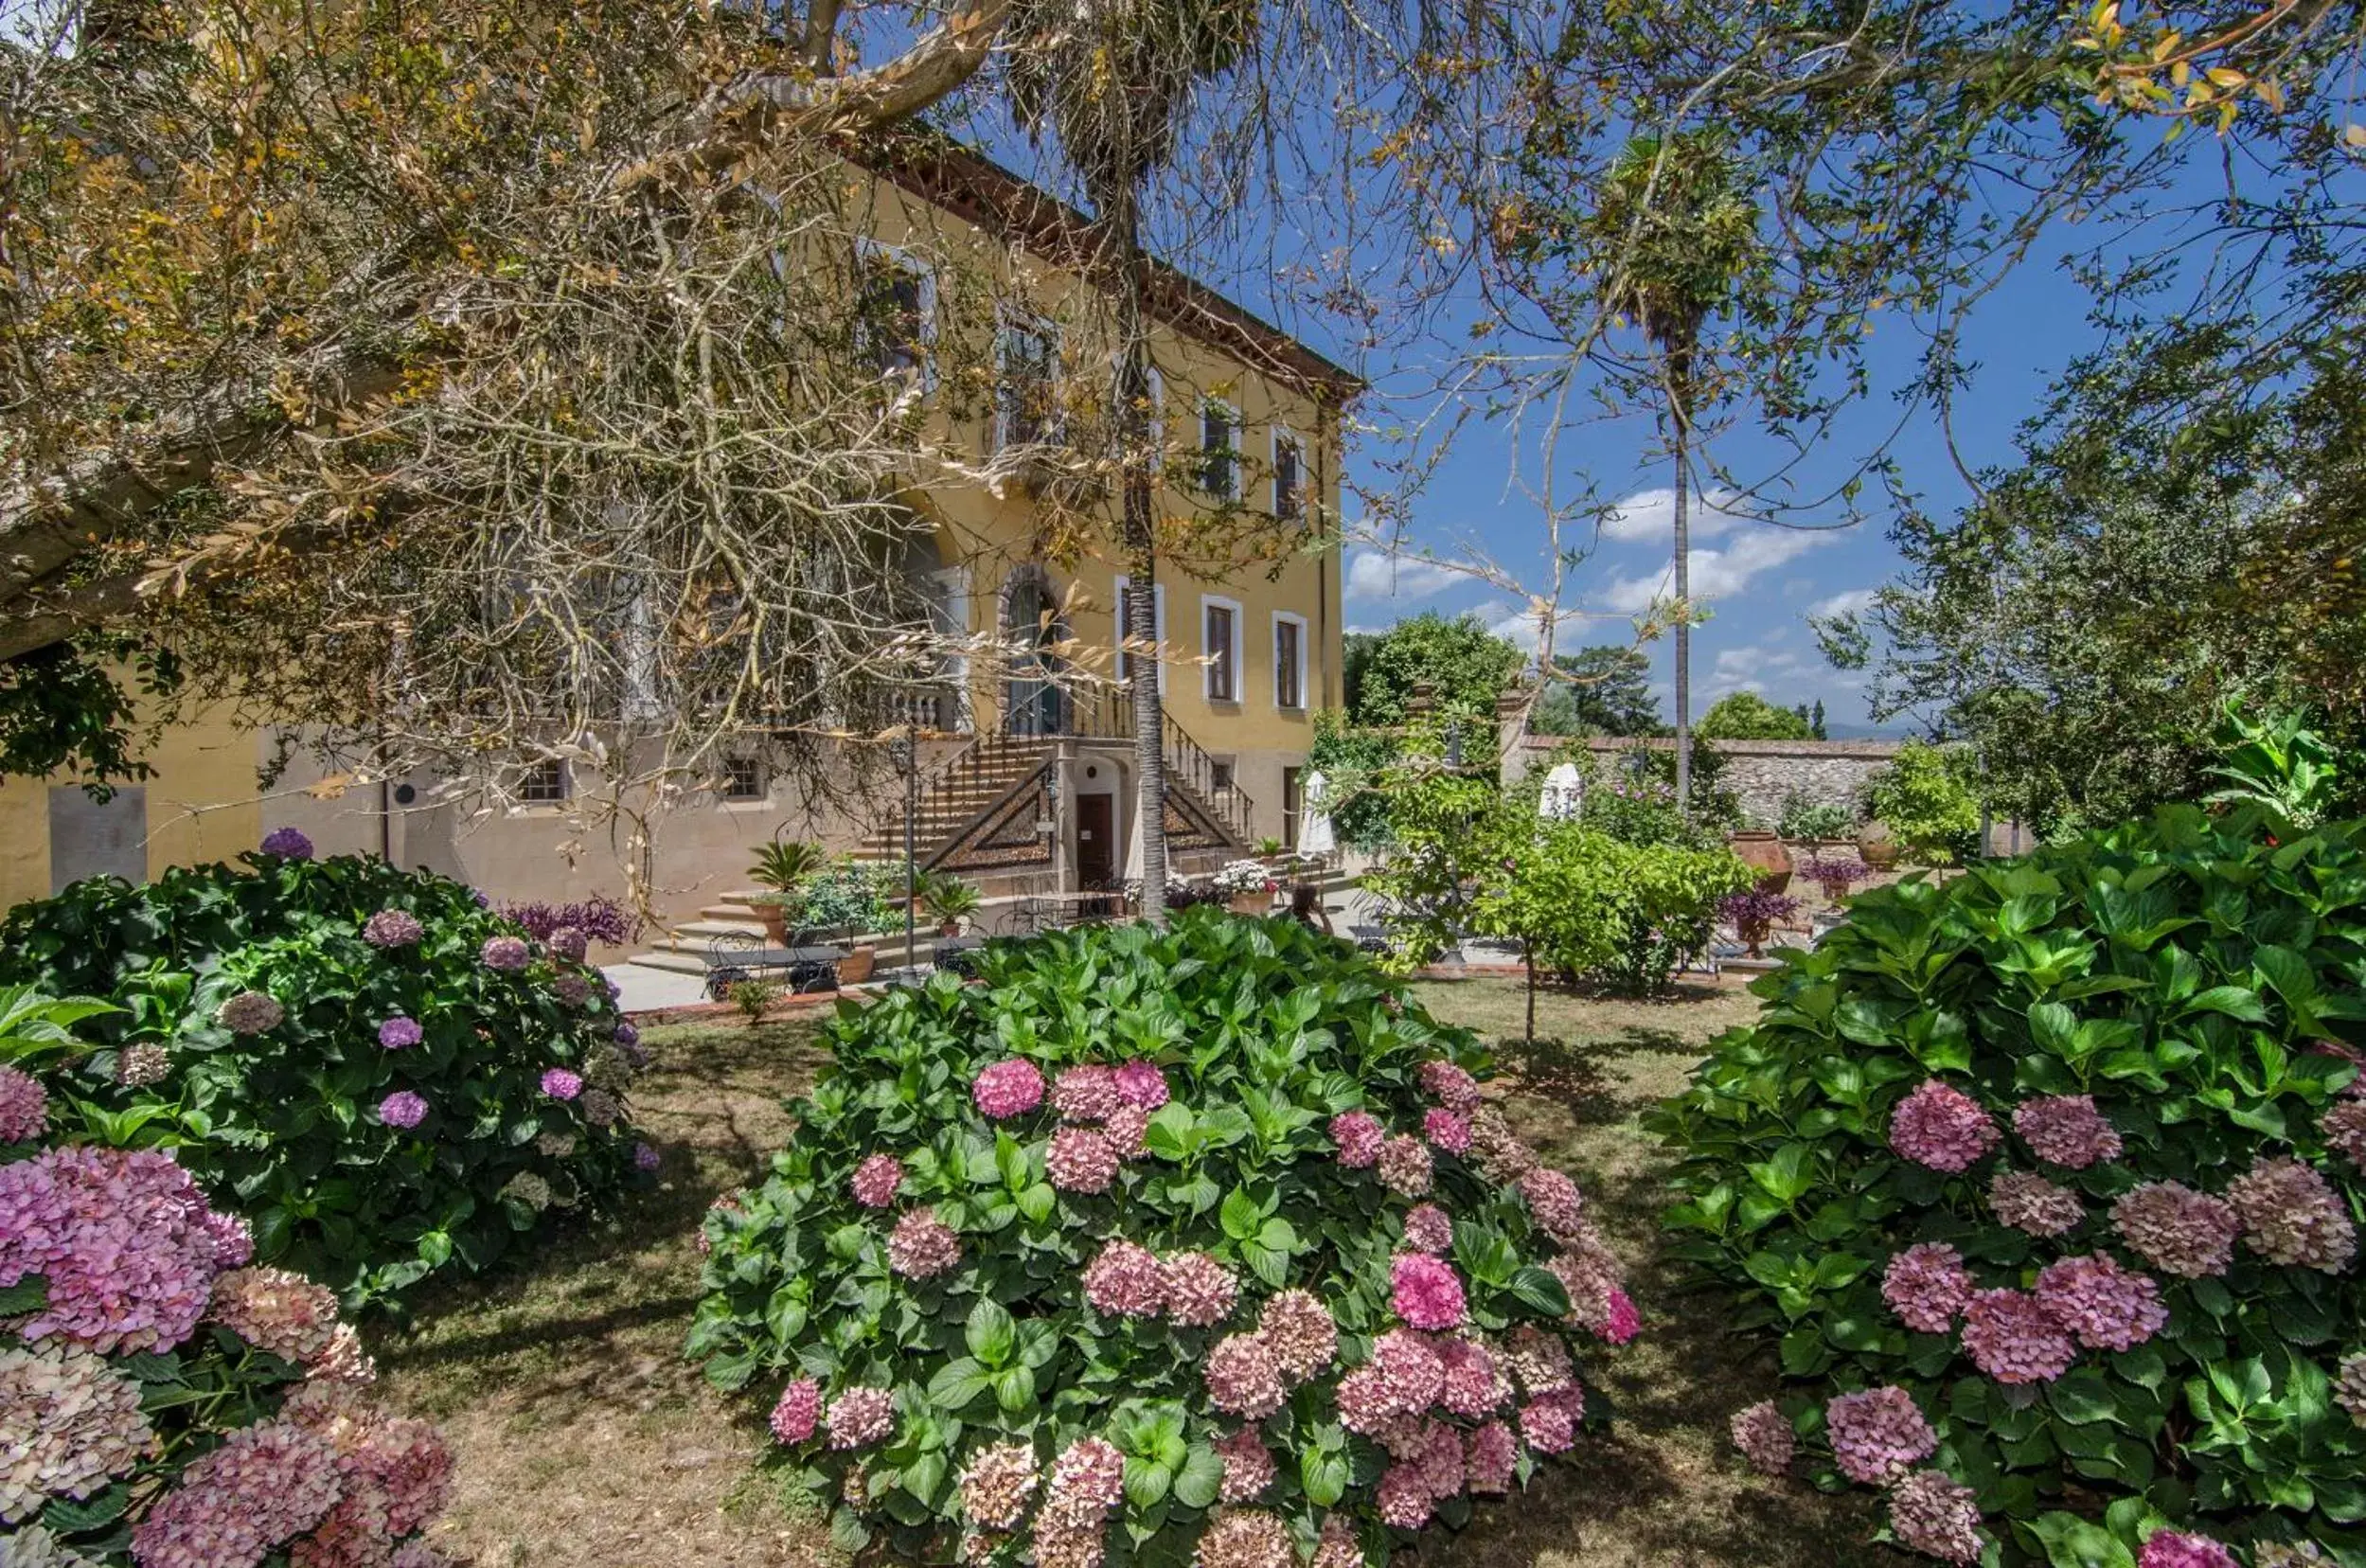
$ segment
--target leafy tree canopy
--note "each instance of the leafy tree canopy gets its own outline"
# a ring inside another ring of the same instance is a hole
[[[1737,690],[1718,700],[1698,722],[1694,733],[1703,739],[1803,739],[1814,737],[1814,726],[1806,714],[1770,704],[1755,692]]]
[[[1548,736],[1652,737],[1667,733],[1657,700],[1649,689],[1649,657],[1632,646],[1605,643],[1555,658],[1560,677],[1552,683],[1538,703],[1529,723],[1533,733]]]
[[[1477,616],[1467,615],[1450,619],[1432,611],[1399,623],[1377,639],[1363,662],[1352,709],[1356,723],[1370,726],[1398,725],[1405,722],[1415,686],[1428,684],[1435,710],[1491,720],[1497,696],[1513,680],[1523,660],[1517,645],[1490,632]]]

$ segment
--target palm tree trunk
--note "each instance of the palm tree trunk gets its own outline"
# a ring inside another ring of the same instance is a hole
[[[1140,918],[1154,923],[1165,919],[1167,864],[1165,814],[1164,735],[1155,594],[1156,551],[1147,438],[1148,355],[1141,294],[1138,222],[1134,189],[1125,185],[1102,205],[1106,234],[1103,257],[1119,270],[1113,288],[1118,343],[1116,397],[1122,449],[1122,503],[1120,542],[1128,565],[1126,621],[1132,645],[1126,659],[1134,729],[1137,822],[1141,846]]]
[[[1675,790],[1680,820],[1690,823],[1691,748],[1689,652],[1690,647],[1688,490],[1687,458],[1688,407],[1681,361],[1671,360],[1669,366],[1669,395],[1675,469],[1673,496],[1674,591],[1679,615],[1675,629],[1674,703],[1676,736]]]

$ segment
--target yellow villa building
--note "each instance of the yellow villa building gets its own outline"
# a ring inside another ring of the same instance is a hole
[[[1162,454],[1154,504],[1163,519],[1214,515],[1257,544],[1204,579],[1163,561],[1157,587],[1169,841],[1180,870],[1203,869],[1269,837],[1293,843],[1315,712],[1341,704],[1342,588],[1338,542],[1342,412],[1362,388],[1356,377],[1203,284],[1155,265],[1145,296],[1152,326],[1151,422]],[[465,780],[416,776],[329,789],[291,730],[241,727],[221,711],[179,722],[150,751],[153,776],[98,802],[68,778],[0,780],[0,900],[14,904],[97,873],[144,880],[178,864],[233,857],[282,824],[301,828],[324,852],[370,851],[466,880],[497,900],[565,900],[625,891],[630,855],[661,918],[682,924],[728,902],[758,845],[784,836],[900,864],[906,835],[903,785],[891,781],[857,803],[820,804],[771,775],[756,744],[707,789],[648,818],[645,841],[626,845],[621,825],[584,833],[586,782],[544,762],[499,805]],[[963,874],[997,892],[1112,887],[1132,876],[1139,849],[1120,598],[1125,567],[1112,543],[1045,549],[1057,517],[1116,504],[1021,466],[1010,483],[959,485],[905,497],[934,526],[934,558],[912,561],[946,630],[1037,650],[986,673],[956,663],[906,717],[917,740],[911,838],[919,864]],[[882,379],[912,390],[933,437],[980,455],[1061,441],[1067,409],[1107,404],[1113,378],[1107,304],[1080,276],[1088,226],[1081,215],[982,156],[934,137],[914,135],[848,173],[859,227],[855,308]],[[991,387],[938,387],[939,356],[990,368]],[[951,354],[948,333],[991,331],[991,353]],[[958,316],[943,301],[955,276],[969,312]],[[990,326],[976,324],[980,295],[991,295]]]

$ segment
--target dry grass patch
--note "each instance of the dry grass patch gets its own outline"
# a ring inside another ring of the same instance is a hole
[[[389,1399],[441,1422],[459,1457],[459,1492],[436,1543],[479,1568],[647,1565],[763,1568],[832,1559],[820,1521],[756,1464],[770,1443],[756,1399],[715,1394],[680,1354],[698,1288],[697,1221],[713,1199],[753,1179],[791,1129],[780,1101],[805,1088],[822,1059],[809,1020],[763,1026],[691,1025],[650,1031],[659,1064],[635,1091],[635,1113],[667,1158],[660,1189],[507,1269],[426,1292],[413,1331],[373,1331]],[[1509,1503],[1485,1506],[1463,1535],[1425,1541],[1421,1557],[1464,1568],[1762,1568],[1794,1564],[1899,1568],[1909,1559],[1862,1543],[1874,1522],[1863,1498],[1830,1498],[1746,1475],[1723,1437],[1728,1416],[1773,1387],[1770,1362],[1725,1329],[1717,1298],[1691,1292],[1655,1253],[1666,1153],[1634,1125],[1643,1108],[1678,1089],[1712,1037],[1752,1016],[1755,1000],[1736,989],[1698,989],[1658,1004],[1542,993],[1536,1046],[1522,1044],[1522,989],[1500,978],[1421,985],[1427,1007],[1498,1042],[1507,1113],[1548,1159],[1574,1172],[1633,1272],[1646,1331],[1634,1345],[1595,1364],[1617,1405],[1618,1425]]]

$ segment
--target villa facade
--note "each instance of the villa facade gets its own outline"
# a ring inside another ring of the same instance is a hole
[[[1162,561],[1157,588],[1169,836],[1185,868],[1235,855],[1265,837],[1292,841],[1315,712],[1341,703],[1340,416],[1361,388],[1355,377],[1201,283],[1155,265],[1144,296],[1153,325],[1150,423],[1161,453],[1154,506],[1164,525],[1252,540],[1217,564]],[[565,765],[544,765],[503,805],[449,778],[326,779],[291,731],[245,728],[212,711],[186,716],[151,748],[154,776],[99,802],[67,778],[0,780],[0,903],[44,896],[86,875],[149,878],[174,864],[235,856],[282,823],[302,828],[325,852],[368,851],[465,879],[498,900],[563,900],[625,889],[628,863],[640,866],[661,917],[686,921],[744,886],[752,851],[777,835],[899,863],[907,834],[901,784],[826,802],[771,775],[756,744],[699,794],[621,816],[589,811]],[[1142,633],[1123,625],[1124,565],[1108,534],[1076,523],[1115,498],[1019,467],[1011,482],[918,490],[906,498],[934,539],[913,562],[946,630],[1036,650],[987,672],[955,667],[904,716],[916,746],[910,840],[922,863],[973,876],[1076,889],[1128,879],[1139,856],[1125,649]],[[1082,216],[981,156],[939,141],[916,138],[849,172],[863,228],[853,304],[883,377],[915,389],[930,437],[980,454],[1061,442],[1069,409],[1107,403],[1113,375],[1107,301],[1084,281]],[[948,333],[976,330],[989,320],[992,352],[957,357],[989,370],[991,386],[937,384]]]

